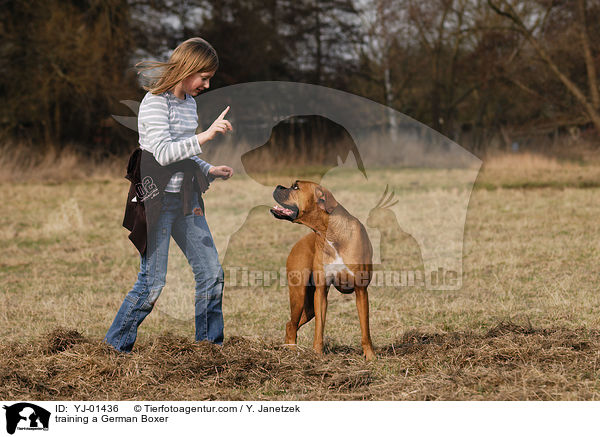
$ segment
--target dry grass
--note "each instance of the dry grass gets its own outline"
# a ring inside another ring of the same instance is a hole
[[[193,278],[187,262],[174,243],[171,247],[168,282],[152,314],[142,324],[134,351],[131,355],[114,354],[100,342],[137,274],[140,261],[121,224],[128,183],[122,176],[123,162],[113,176],[110,167],[75,178],[65,176],[61,183],[44,183],[26,173],[6,178],[11,182],[0,184],[0,198],[5,212],[0,218],[0,239],[3,249],[0,259],[0,328],[4,334],[0,344],[0,396],[5,399],[512,399],[597,399],[599,393],[597,364],[600,348],[600,297],[597,292],[598,264],[598,165],[586,163],[567,163],[530,156],[523,164],[511,157],[488,161],[478,180],[479,187],[471,195],[465,228],[463,259],[463,285],[460,290],[443,292],[416,288],[372,287],[370,294],[372,336],[379,358],[374,364],[361,359],[359,332],[354,299],[331,291],[326,330],[326,355],[320,359],[310,352],[312,323],[299,331],[299,352],[280,347],[288,311],[287,291],[279,287],[230,287],[225,290],[224,305],[226,342],[223,347],[193,343]],[[206,195],[207,219],[217,235],[221,224],[240,227],[227,252],[225,267],[245,265],[250,269],[279,269],[293,242],[307,231],[300,226],[272,220],[263,205],[246,217],[240,193],[261,201],[271,190],[249,192],[248,180],[240,176],[226,182],[216,182]],[[398,184],[409,187],[417,180],[416,189],[396,192],[405,200],[407,221],[420,206],[424,195],[438,198],[455,193],[446,181],[458,175],[410,170],[399,175]],[[325,184],[337,193],[353,175],[332,172]],[[380,194],[365,187],[364,197],[376,201]],[[580,176],[590,184],[577,184]]]
[[[0,397],[4,399],[67,400],[132,400],[136,399],[219,400],[267,399],[292,400],[373,400],[380,399],[403,400],[593,400],[598,398],[597,368],[600,344],[600,333],[596,330],[539,329],[503,322],[483,334],[468,332],[436,333],[409,331],[389,344],[378,347],[379,362],[371,364],[363,361],[358,348],[328,344],[325,358],[319,358],[307,349],[293,350],[269,341],[230,336],[222,347],[206,343],[195,343],[184,337],[166,333],[140,344],[132,355],[119,354],[99,341],[86,338],[74,330],[56,329],[32,343],[0,345]]]
[[[125,157],[116,156],[103,158],[86,156],[74,146],[52,147],[42,154],[35,148],[22,144],[5,144],[0,147],[0,183],[13,183],[17,181],[25,182],[60,183],[77,180],[99,180],[124,176],[127,161]]]
[[[596,159],[584,161],[578,160],[561,160],[541,154],[524,152],[515,154],[502,154],[492,155],[485,159],[478,180],[477,187],[489,189],[504,188],[561,188],[570,187],[581,188],[600,187],[600,165]]]

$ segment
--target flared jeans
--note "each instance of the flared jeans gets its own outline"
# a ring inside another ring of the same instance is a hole
[[[166,277],[169,246],[171,235],[185,255],[192,269],[195,280],[195,341],[207,340],[217,344],[223,343],[223,330],[222,299],[224,280],[224,273],[220,263],[215,245],[204,215],[183,215],[182,196],[178,193],[164,193],[159,220],[147,237],[147,248],[145,253],[140,256],[140,271],[136,282],[125,298],[117,314],[104,339],[109,344],[119,351],[130,352],[136,340],[138,327],[144,319],[152,310],[165,284]],[[192,208],[199,207],[198,196],[194,195]]]

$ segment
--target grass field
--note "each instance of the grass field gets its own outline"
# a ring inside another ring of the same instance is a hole
[[[287,289],[277,286],[226,287],[223,304],[226,340],[223,347],[193,343],[193,285],[191,271],[177,246],[172,241],[167,284],[152,313],[141,326],[133,354],[115,355],[100,342],[138,272],[139,257],[121,224],[128,182],[109,171],[72,180],[1,183],[0,194],[4,212],[1,217],[0,296],[0,356],[0,399],[302,399],[367,399],[560,400],[600,398],[600,321],[599,268],[600,166],[596,164],[566,163],[528,155],[494,159],[485,165],[472,192],[465,224],[461,289],[441,292],[417,287],[373,287],[370,291],[371,333],[379,360],[366,364],[361,357],[360,336],[354,298],[330,290],[326,329],[326,354],[320,359],[311,353],[313,322],[299,330],[299,351],[293,352],[281,346],[288,314]],[[248,180],[242,176],[214,183],[206,197],[208,224],[244,225],[231,239],[223,267],[245,266],[250,270],[279,270],[292,244],[308,231],[301,226],[273,220],[266,206],[255,208],[250,215],[235,204],[236,194],[248,192]],[[418,209],[420,195],[442,198],[457,193],[440,182],[440,176],[412,171],[400,177],[422,181],[415,192],[397,192],[409,211]],[[323,182],[335,193],[345,182],[342,172]],[[375,203],[381,192],[365,193]],[[262,190],[255,199],[264,199]]]

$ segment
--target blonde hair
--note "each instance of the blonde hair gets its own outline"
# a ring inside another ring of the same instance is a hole
[[[167,62],[149,61],[141,62],[135,65],[138,69],[138,74],[143,71],[150,70],[159,69],[160,73],[156,76],[152,77],[149,85],[142,87],[146,90],[156,95],[161,94],[171,89],[181,81],[190,75],[199,72],[212,72],[217,70],[219,63],[217,54],[213,47],[206,41],[198,36],[187,40],[178,45],[175,49]]]

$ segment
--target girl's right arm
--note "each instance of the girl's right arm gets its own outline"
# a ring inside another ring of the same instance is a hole
[[[212,124],[207,130],[198,134],[197,135],[200,144],[203,144],[208,141],[211,140],[219,133],[225,134],[228,131],[233,131],[232,126],[230,122],[224,118],[231,106],[227,106],[226,108]]]

